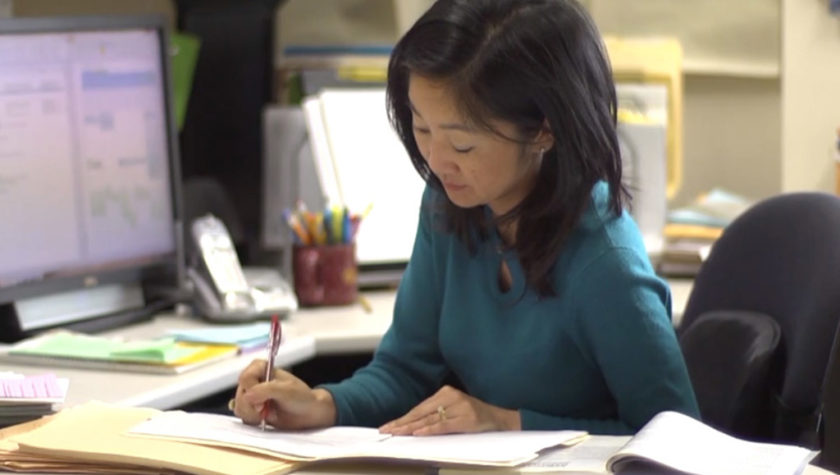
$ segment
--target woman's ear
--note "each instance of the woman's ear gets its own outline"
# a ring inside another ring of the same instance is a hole
[[[554,145],[555,140],[546,118],[543,122],[542,126],[535,137],[533,141],[534,146],[539,150],[547,150],[551,149]]]

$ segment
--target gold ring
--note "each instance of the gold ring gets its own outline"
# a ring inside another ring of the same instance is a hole
[[[447,418],[446,409],[443,405],[439,405],[437,408],[437,413],[441,422],[445,421]]]
[[[235,398],[231,398],[228,402],[227,408],[232,412],[236,411],[235,410],[235,402],[236,404]]]

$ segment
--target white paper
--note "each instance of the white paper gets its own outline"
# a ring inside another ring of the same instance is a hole
[[[606,462],[613,454],[630,440],[631,436],[609,436],[597,435],[588,438],[582,442],[571,447],[554,449],[548,451],[519,469],[522,472],[565,471],[602,473],[606,471]]]
[[[568,447],[564,446],[545,450],[538,458],[512,469],[497,469],[458,467],[445,467],[440,469],[438,475],[497,475],[514,473],[519,474],[538,473],[599,474],[607,473],[607,460],[630,440],[631,436],[615,436],[596,435],[588,437],[580,443]]]
[[[335,170],[321,110],[320,100],[318,96],[304,98],[302,105],[313,156],[316,164],[315,168],[321,187],[327,199],[332,204],[344,204],[344,199]]]
[[[798,446],[750,442],[732,437],[714,429],[690,417],[674,412],[667,411],[659,414],[637,433],[633,439],[611,459],[612,463],[621,455],[635,456],[658,462],[673,469],[696,474],[733,475],[790,475],[798,472],[808,462],[809,450]]]
[[[359,262],[364,264],[402,262],[407,262],[412,250],[425,183],[414,168],[404,146],[387,120],[385,89],[323,90],[318,97],[320,110],[316,110],[310,99],[303,104],[313,142],[313,149],[324,190],[331,204],[344,205],[353,213],[361,213],[372,204],[371,211],[360,225],[356,241],[356,252]],[[332,173],[335,183],[327,180]]]
[[[320,457],[330,457],[340,451],[344,451],[369,442],[385,439],[388,435],[379,433],[377,429],[356,427],[337,427],[325,429],[301,431],[280,431],[270,428],[263,431],[257,427],[244,424],[237,417],[203,413],[188,413],[177,411],[166,411],[132,428],[131,433],[158,436],[221,442],[259,449],[301,459],[312,459]]]
[[[490,465],[514,465],[534,459],[540,450],[582,438],[586,433],[578,431],[543,431],[491,432],[420,437],[381,435],[377,429],[357,427],[333,427],[325,429],[305,431],[286,431],[268,430],[264,432],[255,427],[243,424],[235,417],[212,414],[176,412],[172,411],[159,414],[133,428],[130,434],[204,441],[212,441],[277,453],[287,458],[306,459],[333,459],[346,457],[385,458],[472,463]]]
[[[384,457],[406,459],[464,462],[492,465],[518,465],[534,459],[540,450],[556,446],[564,441],[576,440],[584,436],[585,432],[571,431],[519,431],[515,432],[486,432],[466,434],[453,434],[421,437],[405,436],[393,437],[378,443],[375,452]]]

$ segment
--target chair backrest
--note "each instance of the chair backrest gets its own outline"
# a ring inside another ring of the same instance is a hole
[[[774,373],[778,373],[778,352],[781,336],[780,326],[772,317],[759,313],[744,311],[717,311],[705,313],[693,321],[690,327],[680,334],[679,341],[684,354],[687,368],[694,387],[703,421],[711,426],[748,439],[766,438],[772,431],[772,400],[770,396],[774,388]]]
[[[813,440],[823,380],[840,314],[840,197],[823,193],[789,193],[767,199],[753,206],[730,224],[716,243],[697,276],[683,316],[679,333],[684,333],[703,314],[714,311],[727,310],[747,311],[767,315],[775,319],[781,330],[781,348],[783,353],[776,399],[776,422],[771,439],[782,441],[801,442],[809,437]]]
[[[819,459],[819,465],[835,472],[840,472],[840,328],[838,328],[827,369],[823,388],[822,401],[823,407],[821,451]]]

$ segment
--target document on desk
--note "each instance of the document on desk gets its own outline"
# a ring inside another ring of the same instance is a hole
[[[808,461],[811,452],[806,448],[784,444],[752,442],[730,436],[688,416],[673,411],[665,411],[656,415],[623,447],[608,460],[607,465],[612,472],[619,473],[625,470],[640,473],[662,472],[666,470],[700,474],[729,475],[783,475],[799,473]]]
[[[64,330],[55,330],[19,342],[9,347],[7,351],[0,351],[0,361],[54,367],[65,367],[167,374],[178,374],[227,358],[232,358],[238,354],[240,348],[236,345],[208,344],[177,342],[171,337],[152,340],[124,340],[119,338],[90,335]]]
[[[382,435],[377,429],[357,427],[337,427],[307,431],[260,431],[256,427],[245,425],[235,417],[210,414],[172,411],[159,414],[136,426],[129,432],[133,435],[165,438],[276,455],[288,460],[311,461],[367,458],[508,467],[534,460],[543,449],[564,445],[573,445],[586,437],[586,433],[579,431],[548,431],[492,432],[419,437]]]
[[[574,446],[549,449],[541,453],[539,457],[527,463],[514,468],[462,467],[443,467],[438,471],[438,475],[502,475],[552,473],[589,474],[602,474],[607,473],[607,461],[630,440],[631,436],[592,435]]]
[[[90,402],[66,409],[54,415],[23,425],[14,426],[6,430],[0,429],[0,471],[17,467],[21,470],[62,473],[100,473],[105,474],[130,473],[186,473],[206,475],[279,475],[300,468],[298,464],[270,456],[177,441],[135,437],[126,435],[130,428],[160,412],[154,409],[126,407]]]

